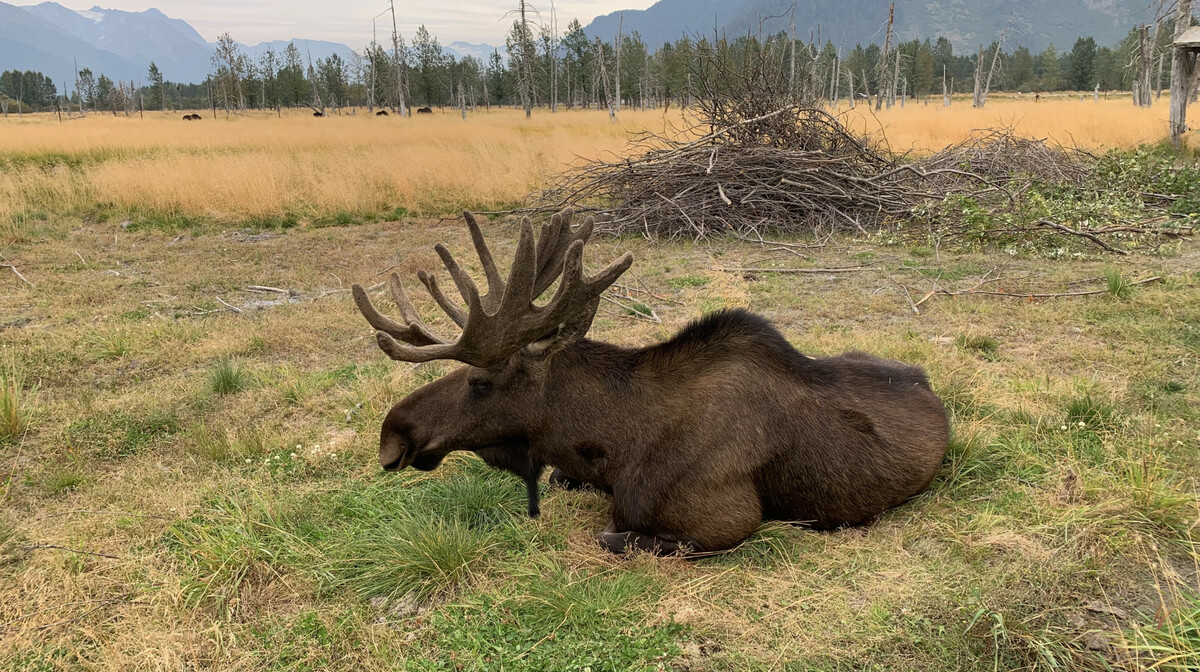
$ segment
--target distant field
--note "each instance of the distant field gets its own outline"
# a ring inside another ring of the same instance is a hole
[[[99,114],[60,123],[53,114],[0,119],[0,238],[33,235],[49,217],[129,220],[135,225],[177,231],[204,225],[275,226],[306,222],[339,223],[414,215],[440,215],[466,208],[485,210],[504,209],[518,203],[576,157],[594,158],[624,152],[630,132],[667,132],[681,124],[679,111],[623,111],[614,125],[601,111],[537,112],[530,122],[517,110],[472,111],[465,123],[453,109],[410,119],[361,115],[314,119],[306,112],[291,112],[280,118],[264,112],[184,123],[178,114],[147,113],[144,119]],[[1159,140],[1166,132],[1166,100],[1150,110],[1134,108],[1127,98],[1096,102],[1068,97],[1040,101],[994,96],[986,109],[975,110],[962,98],[947,110],[937,99],[874,114],[865,104],[843,113],[854,130],[884,134],[895,151],[931,151],[959,141],[976,128],[1011,126],[1019,133],[1092,148],[1125,147]]]

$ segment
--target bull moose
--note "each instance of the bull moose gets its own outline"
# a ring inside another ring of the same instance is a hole
[[[768,519],[804,522],[820,530],[863,523],[928,487],[944,456],[950,432],[945,409],[920,368],[858,352],[817,359],[800,353],[765,319],[741,309],[718,312],[695,321],[667,342],[631,349],[585,339],[602,295],[633,263],[628,252],[591,277],[585,274],[581,256],[595,224],[590,216],[574,229],[570,210],[551,217],[535,242],[532,224],[524,219],[508,280],[502,280],[474,216],[463,213],[488,284],[484,296],[443,244],[435,246],[467,308],[448,299],[432,272],[417,275],[438,305],[463,331],[455,342],[440,337],[423,322],[394,272],[388,283],[403,323],[380,314],[360,284],[352,288],[357,307],[376,331],[377,344],[391,359],[414,363],[447,359],[467,364],[409,394],[388,412],[381,428],[379,460],[385,470],[434,470],[452,450],[474,451],[492,466],[513,472],[527,481],[530,515],[538,515],[537,482],[546,464],[556,466],[553,482],[589,484],[612,493],[612,519],[597,541],[613,553],[636,549],[659,553],[719,552],[736,546]],[[559,286],[547,303],[537,301],[557,280]]]

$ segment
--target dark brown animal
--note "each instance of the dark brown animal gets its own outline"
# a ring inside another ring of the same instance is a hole
[[[312,116],[315,117],[325,117],[324,113],[323,113],[319,111],[314,111]]]
[[[389,113],[385,110],[381,109],[374,114],[377,116],[389,116]]]
[[[432,114],[433,112],[430,107],[422,107],[415,110],[419,114]]]
[[[188,114],[183,116],[183,120],[188,121],[197,120],[201,119],[200,115],[196,114]]]
[[[464,309],[446,297],[432,273],[418,275],[436,302],[463,331],[455,342],[445,340],[426,327],[394,273],[388,283],[404,322],[380,315],[360,285],[352,287],[356,303],[377,334],[378,345],[393,359],[410,363],[450,358],[468,364],[411,393],[390,410],[381,429],[380,460],[385,470],[435,469],[450,451],[467,450],[527,480],[531,516],[537,513],[537,479],[546,463],[556,467],[555,482],[592,484],[613,494],[612,521],[597,539],[610,551],[711,552],[732,548],[753,533],[764,519],[800,521],[822,529],[865,522],[927,488],[944,457],[949,431],[945,410],[919,368],[854,352],[825,359],[800,354],[764,319],[743,310],[721,311],[694,322],[669,341],[643,348],[625,348],[584,339],[603,292],[633,263],[628,253],[594,276],[584,276],[581,253],[594,225],[590,217],[574,231],[569,210],[545,224],[535,245],[531,223],[524,221],[509,280],[502,281],[474,217],[464,214],[489,287],[484,296],[443,245],[436,248],[468,308]],[[534,301],[558,279],[559,287],[547,304]]]

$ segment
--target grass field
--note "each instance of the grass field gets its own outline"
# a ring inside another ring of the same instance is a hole
[[[602,111],[579,111],[539,115],[529,124],[518,110],[474,111],[466,123],[453,111],[406,120],[361,115],[314,119],[306,112],[293,112],[281,118],[262,113],[186,123],[176,115],[149,114],[143,119],[96,115],[60,123],[52,114],[0,119],[0,240],[44,235],[51,222],[128,220],[131,225],[177,232],[239,226],[274,228],[302,223],[347,223],[411,216],[440,215],[460,209],[501,210],[520,202],[576,157],[595,158],[623,153],[629,132],[648,130],[667,134],[682,124],[679,111],[623,111],[614,125]],[[1158,140],[1166,133],[1166,100],[1151,109],[1136,109],[1126,100],[1093,101],[1012,99],[1000,96],[978,111],[960,99],[950,108],[913,102],[876,115],[865,106],[844,111],[849,127],[874,134],[883,131],[894,150],[932,151],[961,140],[974,129],[1009,125],[1022,133],[1095,149],[1130,146]]]
[[[588,254],[592,269],[626,248],[636,255],[629,282],[662,325],[604,303],[591,337],[632,345],[663,339],[705,311],[743,305],[772,318],[798,348],[814,355],[856,348],[923,365],[951,413],[956,438],[930,490],[866,527],[824,533],[771,523],[731,554],[696,561],[607,555],[591,540],[607,521],[609,503],[602,494],[544,489],[541,518],[526,518],[521,483],[460,455],[432,474],[382,474],[375,459],[381,415],[404,394],[452,369],[450,364],[397,365],[383,356],[345,289],[353,282],[374,284],[393,266],[410,282],[417,269],[438,267],[433,242],[470,249],[462,224],[412,216],[514,202],[571,155],[621,150],[624,128],[581,115],[541,116],[532,127],[505,111],[490,128],[450,117],[390,123],[394,137],[376,143],[376,119],[245,119],[207,124],[98,118],[68,123],[8,119],[0,129],[0,205],[11,219],[0,252],[29,282],[0,267],[0,669],[25,670],[1010,670],[1195,669],[1200,663],[1200,272],[1200,253],[1186,241],[1114,260],[1077,247],[1054,257],[842,237],[794,255],[734,239],[650,243],[640,238],[596,240]],[[1044,299],[934,295],[914,311],[911,304],[935,289],[969,289],[987,278],[989,288],[1020,294],[1099,290],[1093,295]],[[835,274],[728,273],[718,267],[864,267]],[[512,229],[498,222],[487,227],[499,257],[512,253]],[[622,114],[630,129],[661,123],[661,114]],[[413,292],[433,326],[450,331],[432,302]],[[1111,106],[1113,114],[1143,115],[1150,136],[1160,115]],[[248,290],[252,284],[294,290],[292,297]],[[1009,117],[999,102],[985,111],[988,124]],[[166,169],[188,163],[193,183]],[[291,216],[295,226],[248,222]],[[186,222],[158,219],[171,208]],[[360,181],[377,174],[387,188]]]

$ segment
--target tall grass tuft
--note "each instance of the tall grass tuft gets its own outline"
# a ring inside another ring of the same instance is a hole
[[[248,388],[250,383],[249,377],[240,363],[230,358],[221,358],[209,373],[209,382],[211,390],[216,394],[220,395],[235,394]]]
[[[346,588],[363,598],[382,596],[394,597],[413,593],[423,598],[452,591],[467,581],[486,561],[496,542],[486,534],[459,521],[403,515],[397,519],[364,528],[337,549],[337,557],[329,560],[323,568],[329,588]]]
[[[22,437],[29,427],[32,412],[30,395],[24,388],[24,379],[13,370],[0,369],[0,443],[11,442],[15,443]]]
[[[1120,270],[1114,267],[1106,267],[1103,272],[1106,283],[1106,288],[1109,294],[1115,298],[1122,300],[1127,300],[1132,294],[1132,286],[1128,279],[1122,274]]]

